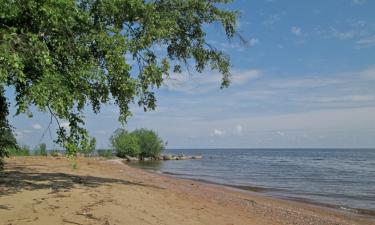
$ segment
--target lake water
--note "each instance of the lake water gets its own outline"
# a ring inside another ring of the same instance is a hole
[[[203,155],[203,160],[186,160],[138,163],[133,165],[141,168],[155,170],[182,178],[195,179],[244,188],[256,187],[263,188],[265,193],[284,198],[291,198],[332,205],[342,209],[372,214],[375,210],[375,150],[369,149],[215,149],[185,150],[165,150],[169,153],[192,155]]]

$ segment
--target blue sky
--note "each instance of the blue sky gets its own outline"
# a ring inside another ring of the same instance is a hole
[[[253,1],[237,0],[230,8],[240,10],[241,15],[237,30],[249,41],[248,46],[241,45],[239,40],[228,41],[219,26],[214,25],[208,28],[208,41],[232,57],[232,84],[228,89],[220,90],[220,74],[207,70],[203,74],[185,73],[173,76],[174,80],[168,80],[162,88],[157,91],[158,107],[157,111],[145,113],[136,107],[132,107],[134,115],[124,127],[130,130],[143,127],[156,130],[164,140],[168,141],[168,148],[285,147],[375,147],[375,1],[365,0],[307,1],[261,0]],[[25,116],[10,117],[11,122],[16,128],[17,138],[19,142],[34,146],[41,142],[47,143],[49,147],[53,147],[54,129],[51,137],[48,132],[42,139],[42,135],[49,122],[49,116],[41,113],[35,113],[34,117],[30,119]],[[112,132],[121,125],[117,122],[118,110],[113,106],[105,106],[99,115],[87,112],[86,117],[86,126],[92,136],[96,137],[100,148],[108,147],[108,139]]]

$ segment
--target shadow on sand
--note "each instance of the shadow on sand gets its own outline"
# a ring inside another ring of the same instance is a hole
[[[64,192],[68,191],[74,188],[93,188],[112,184],[117,183],[117,184],[141,186],[145,187],[160,188],[155,186],[132,182],[120,179],[107,178],[91,176],[82,176],[70,174],[62,173],[45,173],[39,172],[32,170],[26,170],[22,167],[13,167],[12,170],[0,171],[0,196],[14,194],[23,190],[51,190],[51,193]],[[5,209],[8,207],[0,205],[0,209]]]

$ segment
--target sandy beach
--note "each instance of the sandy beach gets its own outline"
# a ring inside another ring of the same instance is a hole
[[[15,157],[7,160],[6,169],[0,173],[0,224],[8,225],[37,224],[82,224],[118,225],[124,224],[135,225],[151,224],[166,225],[237,225],[318,224],[326,225],[375,224],[375,219],[351,213],[340,212],[335,210],[314,205],[269,197],[256,192],[242,191],[222,186],[187,180],[178,179],[145,171],[128,166],[116,160],[77,158],[77,168],[73,169],[71,161],[63,157]]]

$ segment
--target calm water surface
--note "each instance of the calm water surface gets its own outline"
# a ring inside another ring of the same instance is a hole
[[[181,178],[198,179],[221,184],[254,187],[262,187],[266,189],[266,193],[280,197],[295,198],[338,206],[343,209],[363,209],[375,211],[375,150],[369,149],[217,149],[187,150],[169,150],[165,151],[176,154],[181,153],[189,155],[203,155],[203,160],[193,160],[171,161],[138,163],[134,166],[172,174]]]

